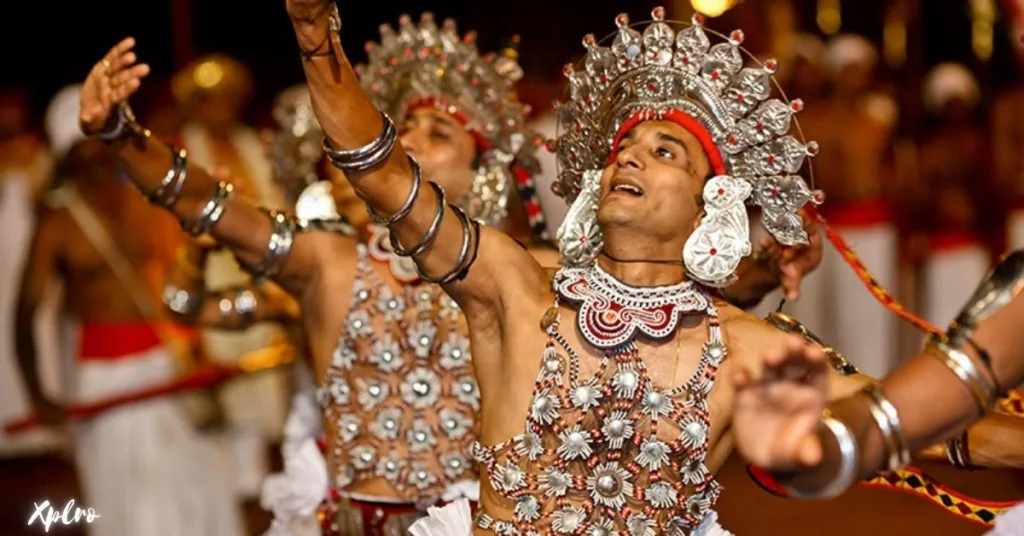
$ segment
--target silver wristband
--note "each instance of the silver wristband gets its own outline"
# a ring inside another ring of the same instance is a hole
[[[274,210],[264,211],[271,220],[272,228],[264,256],[259,265],[249,271],[256,278],[270,278],[275,276],[283,266],[290,254],[298,225],[295,219],[284,213]]]
[[[836,497],[845,492],[853,483],[856,477],[859,459],[859,447],[849,427],[841,421],[832,417],[822,419],[822,424],[829,430],[836,439],[840,453],[841,459],[837,474],[832,481],[821,489],[814,492],[801,492],[785,486],[788,494],[794,498],[807,500],[820,499],[828,499]]]
[[[469,254],[471,244],[473,240],[473,230],[477,229],[477,243],[479,240],[479,222],[471,221],[462,209],[454,205],[448,205],[456,214],[459,219],[462,226],[463,236],[463,241],[459,256],[456,261],[453,268],[447,273],[437,278],[425,275],[416,263],[416,269],[420,279],[428,283],[443,285],[450,283],[462,277],[464,273],[472,263],[475,257],[471,258]]]
[[[394,232],[389,232],[389,240],[394,254],[403,257],[413,257],[423,252],[433,243],[440,228],[445,211],[446,206],[445,195],[443,188],[431,180],[429,184],[433,188],[437,201],[436,211],[433,219],[427,230],[421,238],[418,243],[407,250],[403,248],[396,237]]]
[[[171,209],[179,199],[185,183],[187,179],[188,167],[187,153],[185,149],[179,149],[171,148],[173,155],[173,160],[172,165],[158,187],[146,196],[150,203],[166,209]]]
[[[196,310],[203,300],[204,292],[190,292],[171,283],[167,283],[164,287],[162,294],[162,298],[165,305],[174,313],[181,315],[186,315]]]
[[[413,184],[409,194],[401,207],[393,214],[387,217],[381,216],[367,205],[367,211],[372,222],[378,224],[388,226],[399,221],[408,215],[412,208],[421,188],[422,178],[421,168],[413,158],[409,156],[409,162],[413,172]]]
[[[133,112],[127,102],[123,101],[116,106],[115,114],[117,121],[113,129],[109,131],[96,134],[99,139],[108,143],[114,142],[124,136],[126,132],[131,131],[133,132],[141,130],[137,123],[136,119]]]
[[[870,413],[877,425],[885,443],[888,457],[886,468],[890,471],[895,471],[909,464],[911,456],[903,431],[901,422],[896,407],[886,398],[879,385],[871,385],[862,390],[869,397],[869,407]]]
[[[363,172],[378,166],[389,157],[394,148],[398,138],[397,128],[389,116],[385,112],[380,112],[383,128],[379,136],[365,146],[351,150],[340,150],[332,146],[329,140],[325,137],[323,143],[323,150],[333,165],[344,172],[349,173]]]
[[[218,182],[216,190],[203,208],[195,222],[190,226],[186,228],[183,221],[182,224],[183,228],[193,236],[200,236],[207,233],[219,220],[223,214],[228,200],[232,197],[234,188],[232,184],[225,181]]]
[[[941,337],[933,336],[929,339],[925,352],[940,359],[947,368],[952,371],[971,392],[982,414],[987,414],[995,406],[998,396],[998,387],[990,381],[986,380],[972,359],[964,352],[958,348],[954,347]],[[933,352],[927,352],[930,348]]]

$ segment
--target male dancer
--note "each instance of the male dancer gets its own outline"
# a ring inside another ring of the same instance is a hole
[[[110,149],[96,139],[85,139],[78,129],[79,86],[72,86],[57,94],[49,115],[55,122],[63,118],[64,144],[56,155],[63,188],[53,193],[53,203],[40,217],[25,268],[16,316],[17,350],[23,376],[37,413],[50,423],[62,417],[60,411],[41,391],[36,365],[34,315],[48,286],[57,275],[64,279],[64,310],[80,323],[72,399],[77,403],[88,403],[173,379],[181,368],[166,337],[156,289],[170,263],[173,249],[163,242],[169,235],[165,230],[175,222],[145,204],[118,182],[116,161]],[[168,536],[241,534],[241,524],[225,475],[219,475],[215,447],[196,433],[176,398],[167,397],[116,408],[76,427],[75,460],[83,487],[83,501],[103,517],[89,529],[95,535],[151,534]]]
[[[149,139],[146,132],[135,124],[125,109],[115,107],[137,89],[149,67],[134,64],[133,41],[129,39],[113,49],[103,61],[96,65],[89,78],[90,93],[84,97],[83,125],[89,132],[100,133],[112,142],[140,188],[153,194],[154,201],[174,211],[196,233],[210,231],[222,242],[234,249],[239,258],[259,272],[274,274],[277,281],[301,299],[305,324],[320,377],[326,378],[323,392],[332,399],[326,406],[333,460],[342,476],[341,484],[349,484],[344,477],[373,466],[385,476],[392,475],[398,461],[386,457],[378,458],[371,442],[392,436],[395,424],[408,425],[408,440],[400,447],[395,443],[395,452],[402,454],[406,448],[413,451],[413,471],[398,474],[393,481],[406,490],[423,484],[421,497],[437,497],[444,488],[439,483],[441,470],[464,466],[468,463],[457,449],[432,448],[442,454],[443,467],[437,467],[437,455],[432,456],[417,468],[415,455],[433,440],[439,441],[450,432],[465,438],[466,421],[476,416],[456,410],[441,419],[444,430],[429,429],[417,425],[416,419],[391,418],[392,411],[376,411],[374,420],[361,429],[361,422],[355,422],[360,414],[376,407],[380,400],[396,390],[401,394],[401,401],[383,405],[386,409],[409,412],[428,402],[437,409],[442,394],[451,394],[453,406],[457,402],[468,405],[477,403],[475,383],[470,375],[456,374],[450,388],[440,392],[439,375],[449,370],[460,370],[469,351],[464,342],[453,333],[451,344],[443,344],[433,368],[418,365],[393,386],[383,381],[379,375],[382,368],[391,368],[395,359],[394,344],[407,345],[418,361],[428,363],[432,360],[419,357],[426,353],[428,358],[442,336],[436,336],[428,321],[422,318],[410,323],[411,332],[401,333],[391,337],[383,336],[372,346],[368,340],[372,335],[370,312],[381,312],[374,324],[386,323],[404,303],[386,296],[376,301],[371,294],[385,287],[360,281],[352,294],[356,310],[347,316],[328,297],[339,295],[344,299],[353,276],[351,245],[337,244],[325,247],[316,234],[296,232],[298,224],[281,215],[267,215],[243,201],[228,202],[232,188],[224,181],[215,186],[200,169],[189,169],[187,180],[180,171],[185,163],[171,158],[172,153],[165,146]],[[491,71],[476,63],[475,56],[463,57],[446,48],[457,43],[453,28],[446,27],[433,47],[418,48],[419,54],[428,56],[432,53],[453,60],[452,69],[435,69],[425,74],[451,72],[457,78],[446,81],[446,86],[459,88],[449,106],[433,101],[434,106],[441,106],[457,120],[464,115],[455,103],[488,103],[487,110],[500,112],[498,122],[473,123],[476,119],[469,119],[466,123],[482,125],[481,132],[501,137],[487,144],[488,149],[506,153],[500,157],[510,159],[509,149],[522,149],[517,136],[503,137],[517,132],[519,113],[514,103],[494,98],[492,90],[504,88],[503,73],[515,73],[509,62],[498,59],[483,61]],[[534,373],[511,362],[507,362],[508,376],[514,380],[498,390],[498,376],[505,365],[495,362],[497,354],[485,345],[490,355],[484,368],[476,367],[481,379],[490,382],[492,398],[483,408],[484,419],[488,417],[487,404],[494,410],[498,398],[505,409],[524,406],[531,389],[522,390],[526,376]],[[344,109],[357,113],[351,120],[364,124],[361,128],[380,126],[380,121],[351,70],[345,70],[344,83],[338,87],[316,82],[312,84],[315,107],[324,108],[324,90],[328,88]],[[458,231],[459,221],[472,228],[476,223],[462,212],[451,213],[446,217],[421,213],[426,205],[413,200],[406,213],[417,207],[418,216],[409,216],[413,220],[418,220],[433,238],[443,233],[460,244],[466,256],[475,240],[465,241]],[[488,252],[486,256],[493,265],[496,253],[513,261],[508,267],[518,273],[499,274],[513,284],[521,277],[537,273],[540,268],[532,256],[518,244],[497,231],[488,230],[494,237],[499,251]],[[517,328],[521,333],[502,333],[487,323],[497,321],[497,312],[478,308],[473,311],[482,315],[469,321],[485,323],[474,335],[492,345],[497,343],[499,335],[508,341],[537,343],[536,337],[523,330],[534,322],[519,321]],[[399,56],[383,55],[387,66],[402,65],[402,58],[412,58],[418,54],[406,54],[406,40],[425,33],[433,38],[432,32],[416,32],[408,28],[397,36],[386,32],[381,50],[394,50]],[[432,124],[425,119],[422,125],[426,133],[442,141],[447,137],[465,140],[461,133],[471,139],[460,143],[464,154],[472,154],[475,129],[469,132],[452,124]],[[404,299],[418,307],[424,306],[432,312],[431,318],[445,318],[456,313],[456,306],[439,298],[438,306],[429,306],[430,292],[439,293],[438,287],[427,287]],[[431,240],[418,241],[396,235],[392,245],[408,254],[436,251],[445,241],[439,240],[432,247]],[[366,478],[355,482],[346,491],[352,493],[399,493],[386,489],[392,480]],[[334,67],[334,57],[312,47],[306,47],[306,66],[313,72]],[[319,10],[324,17],[306,18],[303,4],[292,3],[295,22],[301,32],[306,20],[315,20],[322,39],[326,32],[326,9]],[[539,305],[537,289],[516,288],[527,292],[522,299],[508,301],[510,308],[522,303]],[[419,267],[414,270],[422,280],[441,282],[433,275],[438,269],[426,268],[426,276]],[[341,123],[334,116],[321,116],[321,124],[335,130]],[[386,508],[374,504],[371,517],[378,519],[387,515]],[[501,433],[500,426],[515,426],[512,420],[499,418],[493,421],[499,429],[490,433]],[[390,144],[398,143],[398,128],[388,129],[386,138]],[[336,352],[334,329],[344,329],[341,348]],[[384,217],[377,206],[373,214],[378,221],[392,223],[394,218]],[[331,149],[330,154],[336,165],[345,159],[345,155]],[[485,90],[487,94],[477,98],[467,97],[466,92]],[[346,165],[349,176],[360,176],[361,170]],[[400,148],[395,156],[402,162],[409,162]],[[165,173],[168,161],[177,162],[171,173]],[[379,302],[374,310],[366,311],[367,302]],[[763,324],[751,323],[769,333],[775,332]],[[329,43],[327,49],[340,52],[337,43]],[[392,184],[398,191],[408,192],[410,188]],[[800,228],[799,219],[789,221],[796,230]],[[680,267],[670,266],[669,271],[681,274]],[[349,377],[356,379],[354,388],[348,382]],[[412,176],[401,176],[402,180],[411,181]],[[365,183],[360,180],[356,185],[358,190]],[[494,289],[494,285],[488,281],[484,286]],[[435,188],[424,184],[423,191]],[[511,319],[519,315],[507,315],[512,328]],[[336,33],[330,35],[332,42],[337,38]],[[340,407],[350,410],[342,414]],[[211,197],[211,188],[218,192]],[[358,366],[358,372],[348,372]],[[331,134],[333,140],[341,135]],[[449,290],[460,286],[451,284]],[[350,402],[354,397],[359,405]],[[406,353],[401,358],[413,357]],[[355,106],[350,102],[357,97]],[[363,133],[368,140],[372,135]],[[395,225],[400,232],[404,227]]]
[[[639,34],[624,15],[617,17],[618,33],[610,48],[601,47],[588,35],[585,71],[567,70],[574,99],[562,108],[567,134],[553,145],[563,166],[558,191],[575,201],[560,232],[560,249],[566,265],[554,277],[513,241],[494,229],[477,226],[458,208],[444,203],[443,190],[422,184],[417,165],[395,144],[392,120],[374,108],[359,87],[338,43],[339,19],[328,3],[314,0],[292,0],[287,4],[301,45],[307,52],[306,74],[333,164],[344,170],[359,195],[388,223],[399,244],[420,244],[415,256],[419,272],[443,285],[467,314],[481,394],[481,443],[474,452],[489,477],[482,491],[477,530],[504,533],[551,532],[720,533],[712,507],[720,490],[712,475],[730,450],[730,385],[713,385],[717,369],[755,361],[754,347],[777,347],[787,340],[779,332],[723,303],[717,303],[707,288],[729,284],[741,257],[750,252],[744,200],[751,194],[765,208],[767,228],[786,244],[808,240],[795,213],[806,201],[821,199],[794,174],[812,148],[785,135],[795,105],[768,99],[774,62],[744,70],[738,47],[743,35],[735,31],[727,42],[712,47],[698,20],[678,35],[663,21],[664,9],[654,10],[655,21]],[[469,530],[468,507],[453,505],[451,515],[439,513],[426,523],[457,534]],[[850,392],[867,382],[863,377],[833,377],[838,392]],[[559,330],[563,315],[577,330]]]

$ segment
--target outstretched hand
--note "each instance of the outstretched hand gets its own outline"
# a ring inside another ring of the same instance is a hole
[[[772,471],[787,471],[802,466],[813,466],[821,460],[822,448],[817,433],[827,397],[829,364],[820,348],[809,344],[798,336],[789,336],[785,349],[764,352],[761,371],[739,370],[734,378],[737,399],[732,427],[739,452],[751,463]]]
[[[135,44],[135,39],[130,37],[123,40],[110,50],[92,69],[82,87],[80,95],[80,125],[84,134],[94,135],[105,130],[108,124],[115,115],[115,107],[135,93],[141,85],[141,79],[150,73],[150,67],[145,64],[136,64],[137,58],[132,49]]]

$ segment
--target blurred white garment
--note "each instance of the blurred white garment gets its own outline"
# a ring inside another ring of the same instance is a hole
[[[242,524],[227,474],[219,463],[215,444],[194,431],[177,399],[166,397],[118,407],[76,426],[76,463],[83,492],[82,503],[95,510],[102,518],[86,527],[90,536],[242,536]],[[177,375],[177,367],[173,357],[160,346],[137,354],[110,360],[82,360],[77,365],[76,403],[88,403],[169,381]]]
[[[32,411],[27,391],[21,379],[16,351],[15,328],[17,303],[21,287],[22,273],[27,262],[35,221],[32,204],[30,179],[24,174],[8,172],[0,179],[0,229],[5,230],[0,237],[0,247],[4,253],[0,258],[0,424],[26,416]],[[38,369],[44,392],[58,400],[63,398],[65,381],[62,375],[67,369],[64,348],[60,343],[59,315],[61,291],[60,284],[55,282],[44,296],[36,314],[35,327]],[[6,435],[0,426],[0,457],[42,453],[58,449],[63,440],[54,430],[39,428],[14,435]]]
[[[988,251],[978,242],[967,237],[950,236],[939,237],[933,241],[931,252],[925,262],[923,270],[923,287],[924,291],[922,313],[924,319],[937,326],[944,326],[953,320],[973,293],[981,280],[987,274],[991,260]]]
[[[285,422],[282,450],[284,473],[271,474],[264,480],[260,500],[262,508],[273,513],[274,517],[271,527],[263,536],[315,536],[320,534],[320,527],[316,515],[318,507],[327,496],[330,483],[327,463],[316,441],[322,433],[321,413],[315,402],[315,389],[311,384],[293,394],[290,412]]]
[[[232,465],[237,494],[243,498],[256,497],[269,470],[267,444],[279,440],[287,408],[287,378],[281,371],[268,371],[234,380],[218,391],[228,424],[227,439],[230,451],[225,457]],[[268,208],[285,209],[283,197],[272,180],[272,171],[257,133],[248,127],[239,127],[232,133],[232,142],[245,164],[249,182],[249,196]],[[275,337],[282,336],[281,328],[271,324],[260,324],[244,331],[203,330],[202,337],[210,357],[219,362],[233,364],[242,355],[268,346]],[[223,249],[209,254],[204,275],[208,291],[249,285],[252,278],[240,268],[232,253]],[[204,129],[196,125],[187,125],[182,131],[182,138],[191,162],[203,166],[215,165]]]

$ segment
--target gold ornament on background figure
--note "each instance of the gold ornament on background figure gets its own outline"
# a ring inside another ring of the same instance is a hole
[[[216,54],[201,58],[193,62],[174,75],[171,81],[171,86],[174,97],[180,103],[187,103],[203,93],[222,92],[235,96],[239,99],[248,99],[251,95],[253,84],[252,74],[248,67],[236,60],[221,54]]]

